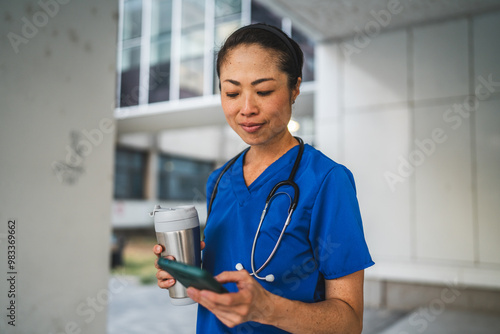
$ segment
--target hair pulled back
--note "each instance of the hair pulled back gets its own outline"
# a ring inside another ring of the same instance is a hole
[[[222,48],[218,51],[216,67],[218,77],[220,78],[220,70],[226,59],[230,51],[241,45],[257,45],[267,50],[275,52],[277,57],[277,63],[281,71],[285,72],[288,77],[288,85],[289,89],[295,88],[298,82],[298,78],[302,78],[303,53],[300,47],[294,40],[289,37],[280,29],[270,25],[260,23],[242,27],[231,34],[226,40]]]

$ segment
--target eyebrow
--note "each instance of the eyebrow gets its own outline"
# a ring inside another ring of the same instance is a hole
[[[260,78],[262,79],[258,79],[252,82],[251,83],[252,87],[253,86],[257,85],[263,82],[270,81],[275,81],[275,79],[273,78]],[[223,81],[226,82],[228,82],[233,84],[240,87],[241,83],[235,80],[229,79],[227,79]]]

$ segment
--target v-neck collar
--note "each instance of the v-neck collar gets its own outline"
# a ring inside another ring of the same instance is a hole
[[[232,167],[231,180],[232,187],[235,194],[240,205],[250,198],[252,194],[256,192],[265,184],[271,181],[276,183],[283,180],[288,179],[289,174],[283,175],[279,175],[282,177],[278,180],[277,178],[280,171],[287,167],[291,167],[295,161],[299,147],[299,145],[296,145],[289,150],[269,166],[248,186],[245,183],[243,171],[243,164],[247,151],[238,158]]]

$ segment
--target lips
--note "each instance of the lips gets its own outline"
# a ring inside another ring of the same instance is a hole
[[[263,125],[263,123],[240,123],[241,128],[245,131],[249,133],[253,133],[259,130]]]

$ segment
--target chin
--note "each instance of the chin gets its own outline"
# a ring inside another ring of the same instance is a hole
[[[244,134],[239,134],[240,138],[247,144],[251,146],[255,145],[259,145],[265,143],[266,141],[265,139],[260,136],[256,134],[242,133]]]

